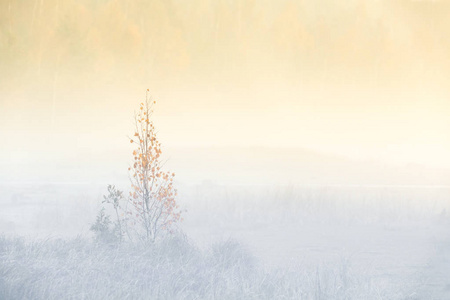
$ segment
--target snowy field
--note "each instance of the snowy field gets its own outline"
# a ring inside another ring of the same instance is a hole
[[[258,272],[250,269],[250,273],[270,274],[278,279],[274,294],[262,292],[263,278],[252,277],[244,272],[238,274],[249,281],[249,292],[245,298],[256,298],[355,299],[447,299],[450,295],[450,187],[373,186],[227,186],[205,183],[200,185],[180,186],[179,202],[187,210],[184,214],[185,221],[180,226],[191,246],[207,261],[216,246],[226,252],[228,242],[243,249],[244,258],[256,262]],[[101,206],[101,198],[107,187],[93,184],[2,184],[0,229],[5,238],[4,243],[15,244],[17,235],[29,242],[47,240],[47,244],[61,237],[69,242],[63,247],[69,247],[71,241],[78,236],[85,240],[91,235],[89,228]],[[225,288],[216,295],[204,287],[199,298],[235,298],[224,292],[241,286],[237,284]],[[184,294],[175,293],[159,294],[162,298],[194,298],[195,288]],[[294,287],[300,290],[296,293],[282,293],[284,285],[287,291]],[[3,284],[10,282],[6,273]],[[133,297],[145,297],[141,294],[133,294]],[[53,247],[44,243],[42,247]]]

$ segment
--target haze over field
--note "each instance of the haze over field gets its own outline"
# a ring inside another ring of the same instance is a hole
[[[0,0],[0,299],[259,299],[450,299],[450,2],[445,0],[344,0],[63,0]],[[140,115],[141,124],[156,126],[139,131],[133,120],[136,111],[143,113],[147,94],[156,101],[153,116]],[[157,239],[155,229],[161,216],[169,217]],[[176,232],[166,236],[168,226]]]
[[[60,1],[54,0],[25,2],[1,1],[0,36],[0,137],[3,142],[0,154],[2,170],[12,171],[41,162],[47,165],[59,160],[61,166],[75,160],[80,167],[96,166],[102,156],[117,158],[117,170],[125,166],[129,149],[126,137],[131,131],[131,117],[136,106],[143,98],[147,87],[158,102],[154,116],[164,148],[198,147],[239,147],[298,148],[359,160],[367,160],[394,165],[417,164],[435,168],[450,168],[450,126],[449,82],[450,72],[450,24],[446,14],[450,9],[447,1],[330,1],[318,3],[314,1],[126,1]]]

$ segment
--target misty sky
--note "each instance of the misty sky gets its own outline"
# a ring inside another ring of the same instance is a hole
[[[0,5],[0,164],[10,170],[18,166],[55,161],[75,161],[86,164],[105,156],[128,161],[130,157],[126,136],[132,133],[132,116],[148,87],[157,102],[154,118],[163,147],[242,147],[303,148],[359,160],[372,160],[399,165],[412,163],[450,168],[450,3],[446,1],[271,1],[231,0],[200,1],[160,0],[149,1],[47,0],[24,1],[2,0]]]

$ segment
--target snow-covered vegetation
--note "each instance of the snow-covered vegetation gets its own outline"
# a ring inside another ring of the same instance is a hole
[[[181,186],[179,199],[182,207],[187,208],[186,219],[178,228],[178,232],[154,243],[104,243],[95,241],[89,229],[101,205],[102,193],[106,193],[106,188],[86,185],[50,185],[25,188],[11,185],[5,187],[2,202],[5,209],[1,211],[2,229],[5,235],[1,240],[0,257],[1,298],[10,299],[230,299],[442,299],[445,294],[448,254],[448,236],[450,200],[447,188],[375,187],[309,187],[225,186],[206,184],[191,186]]]
[[[67,240],[53,239],[27,241],[17,238],[1,238],[0,243],[0,256],[2,260],[0,267],[0,298],[5,299],[375,299],[389,295],[389,299],[400,298],[405,294],[389,294],[380,287],[371,284],[371,279],[363,274],[355,274],[348,266],[346,262],[336,265],[310,269],[296,267],[266,270],[258,264],[254,257],[237,242],[229,241],[215,244],[205,250],[198,249],[183,236],[173,236],[155,244],[125,244],[117,245],[97,244],[85,238],[76,238]]]

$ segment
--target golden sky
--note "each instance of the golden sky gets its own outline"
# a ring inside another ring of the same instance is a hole
[[[196,147],[200,146],[302,148],[349,157],[356,160],[367,159],[396,164],[414,163],[450,168],[450,1],[374,1],[214,0],[151,0],[147,1],[111,0],[41,0],[27,1],[1,0],[0,8],[0,164],[25,164],[38,160],[79,158],[88,153],[124,155],[126,161],[129,149],[126,137],[132,130],[132,116],[148,87],[157,103],[154,120],[164,147]]]

